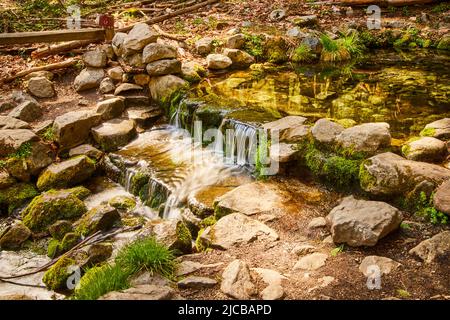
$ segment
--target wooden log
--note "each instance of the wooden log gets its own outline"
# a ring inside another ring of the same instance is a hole
[[[388,6],[401,6],[414,5],[434,3],[442,2],[439,0],[340,0],[338,1],[327,1],[309,2],[304,4],[309,5],[327,5],[350,6],[363,6],[376,5],[385,7]]]
[[[52,70],[65,68],[70,67],[76,64],[80,59],[78,58],[74,58],[68,60],[56,63],[50,64],[44,66],[36,67],[26,70],[19,72],[15,75],[7,78],[5,79],[0,79],[0,82],[6,83],[25,76],[33,72],[42,71],[48,71]]]
[[[58,42],[78,40],[105,40],[105,30],[97,28],[90,28],[92,29],[70,30],[58,30],[39,32],[4,33],[0,33],[0,45],[22,44],[27,43],[43,43]]]
[[[86,46],[92,43],[96,42],[97,41],[85,40],[77,41],[79,40],[75,41],[66,42],[61,44],[53,45],[33,51],[31,55],[33,59],[37,59],[45,57],[51,55],[62,53],[71,50]]]
[[[182,41],[186,40],[187,37],[182,36],[178,35],[171,34],[166,32],[160,28],[157,24],[152,25],[152,26],[158,33],[159,34],[164,37],[170,39],[180,41]]]
[[[144,21],[144,23],[151,24],[155,24],[166,20],[176,16],[194,11],[205,6],[213,4],[218,2],[220,0],[208,0],[189,7],[174,11],[168,14],[164,15]],[[126,32],[130,31],[133,27],[133,25],[130,26],[126,27],[117,30],[117,32]]]

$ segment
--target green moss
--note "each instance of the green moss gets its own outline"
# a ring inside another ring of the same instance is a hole
[[[327,159],[323,167],[323,171],[327,181],[338,187],[343,187],[357,185],[359,182],[359,173],[361,161],[359,160],[351,160],[338,156],[334,156]]]
[[[55,141],[55,137],[56,138],[53,126],[49,126],[42,134],[42,138],[46,141],[52,142]]]
[[[421,191],[418,198],[415,198],[415,203],[413,204],[415,207],[415,214],[424,218],[433,224],[448,224],[449,220],[449,216],[442,212],[434,208],[433,202],[434,194],[431,194],[429,198],[425,192]]]
[[[49,191],[44,193],[39,196],[35,197],[32,201],[22,213],[23,221],[25,225],[33,231],[37,232],[44,231],[52,224],[58,220],[72,220],[81,217],[84,212],[86,212],[86,207],[82,201],[69,192],[62,190],[58,191]]]
[[[376,184],[376,178],[373,177],[367,170],[365,166],[367,164],[367,160],[363,162],[362,162],[360,166],[359,175],[360,184],[363,189],[366,190],[370,189],[371,187],[372,186]]]
[[[213,215],[208,217],[207,217],[203,219],[200,223],[200,227],[202,228],[206,228],[206,227],[214,225],[217,221],[215,216]]]
[[[68,192],[72,194],[81,200],[83,200],[88,197],[91,193],[91,191],[85,187],[83,186],[78,186],[65,190]]]
[[[203,252],[207,250],[208,249],[208,245],[202,240],[201,235],[204,233],[205,229],[203,228],[199,230],[195,243],[196,251],[199,252]]]
[[[87,236],[92,234],[98,231],[105,231],[113,227],[120,220],[120,216],[116,209],[109,206],[110,205],[103,204],[91,209],[87,212],[77,221],[77,225],[74,232],[82,236]]]
[[[139,193],[146,184],[148,184],[150,177],[151,176],[149,172],[143,171],[137,171],[132,177],[130,183],[130,189],[131,193],[135,195],[139,195]]]
[[[450,36],[446,36],[440,40],[437,46],[437,49],[444,50],[450,50]]]
[[[32,151],[32,146],[30,142],[25,142],[13,153],[7,156],[7,158],[11,158],[22,159],[26,158],[30,156]]]
[[[179,253],[183,253],[190,252],[192,248],[192,236],[188,228],[185,223],[180,221],[176,226],[177,242],[175,246],[174,250],[179,251]]]
[[[425,137],[433,137],[435,135],[436,131],[434,128],[425,128],[420,132],[420,136]]]
[[[52,259],[60,255],[59,251],[60,241],[59,241],[56,239],[51,239],[49,243],[48,242],[47,252],[47,256],[51,258]]]
[[[265,37],[262,35],[255,35],[245,34],[245,43],[243,47],[243,50],[253,56],[258,60],[262,58],[264,53],[264,45]]]
[[[40,194],[33,185],[28,183],[18,183],[10,187],[2,190],[1,189],[0,196],[0,211],[3,206],[5,208],[8,214],[10,214],[17,208],[24,204],[28,200],[35,197]]]
[[[116,196],[109,200],[109,204],[113,207],[117,209],[130,210],[134,209],[136,205],[136,201],[131,197],[125,196]]]
[[[76,265],[76,261],[67,257],[63,257],[51,267],[44,275],[42,280],[47,287],[52,290],[59,290],[68,288],[66,284],[67,280],[72,273],[69,269],[72,266]]]

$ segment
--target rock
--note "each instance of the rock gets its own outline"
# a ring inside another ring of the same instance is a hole
[[[10,176],[10,174],[5,170],[0,170],[0,189],[4,189],[9,187],[13,185],[16,182],[14,178]]]
[[[176,276],[181,276],[189,274],[201,269],[206,268],[212,268],[217,267],[222,265],[224,263],[218,263],[205,265],[197,262],[191,261],[181,261],[176,270]]]
[[[24,77],[24,80],[30,80],[31,78],[40,77],[44,77],[51,81],[52,80],[53,80],[54,75],[52,72],[43,70],[41,71],[36,71],[29,74]]]
[[[247,300],[256,293],[256,289],[252,281],[248,265],[244,262],[240,260],[233,260],[224,270],[222,274],[221,291],[227,295],[233,298],[241,300]]]
[[[259,268],[253,268],[252,271],[258,272],[258,274],[267,285],[267,287],[261,292],[261,296],[263,300],[278,300],[284,297],[284,291],[282,285],[282,280],[287,278],[278,272],[274,270]]]
[[[288,196],[274,185],[260,182],[255,182],[242,185],[217,198],[216,199],[214,204],[216,217],[221,217],[229,213],[238,212],[247,215],[276,212],[283,209],[283,203],[289,200]]]
[[[107,71],[108,76],[113,80],[117,81],[121,81],[124,73],[123,69],[120,67],[113,67]]]
[[[148,64],[147,63],[146,69],[147,73],[151,76],[158,76],[170,74],[180,73],[181,71],[181,63],[179,60],[173,59],[162,59],[164,60],[160,60],[152,62]]]
[[[203,66],[198,63],[194,61],[190,61],[186,62],[183,62],[181,68],[181,77],[187,81],[194,83],[201,81],[202,77],[205,75],[206,71],[203,67]]]
[[[384,148],[390,147],[391,143],[391,136],[389,130],[389,124],[385,123],[366,123],[345,129],[336,139],[337,144],[342,148],[347,150],[351,150],[352,153],[358,153],[360,152],[367,155],[372,155]]]
[[[0,235],[0,247],[4,250],[15,250],[19,249],[26,240],[31,236],[31,232],[26,226],[21,223],[17,223],[12,226],[4,233]]]
[[[71,148],[83,143],[88,139],[91,128],[99,124],[102,116],[90,110],[85,111],[75,111],[69,112],[57,117],[54,122],[53,127],[54,134],[61,150],[63,150]]]
[[[137,74],[133,76],[134,83],[138,85],[143,87],[147,85],[149,85],[148,84],[150,80],[150,76],[146,74]]]
[[[73,230],[72,223],[66,220],[59,220],[57,221],[51,225],[50,225],[48,229],[50,234],[54,239],[58,240],[62,240],[67,233],[73,232]]]
[[[433,199],[434,207],[438,210],[447,214],[450,215],[450,180],[447,180],[438,187],[434,195]]]
[[[447,154],[447,148],[446,143],[438,139],[431,137],[424,137],[417,140],[411,141],[406,144],[402,147],[402,154],[408,159],[417,161],[432,162],[442,162],[446,158]]]
[[[344,131],[344,127],[341,125],[331,121],[327,119],[319,119],[314,125],[311,129],[311,133],[314,139],[320,143],[326,144],[330,144],[334,143],[338,135]]]
[[[0,157],[4,157],[18,151],[21,146],[26,145],[39,140],[39,137],[30,130],[26,129],[5,129],[0,131]]]
[[[308,125],[300,125],[291,128],[285,131],[284,131],[283,135],[280,136],[280,141],[282,142],[295,143],[299,143],[307,140],[309,136],[310,130],[310,126]]]
[[[450,179],[450,170],[440,166],[423,162],[412,161],[392,153],[383,153],[372,157],[363,162],[360,171],[360,181],[362,189],[376,195],[385,195],[390,196],[401,195],[405,195],[409,192],[413,191],[419,184],[426,182],[431,184],[436,187],[445,180]]]
[[[305,256],[299,259],[295,265],[294,270],[302,269],[303,270],[313,271],[318,269],[325,265],[328,256],[325,254],[316,252]]]
[[[96,112],[101,115],[102,120],[108,120],[121,116],[125,108],[124,99],[121,97],[116,97],[114,98],[102,101],[98,103],[97,104],[97,108]]]
[[[12,109],[17,106],[17,105],[14,101],[0,98],[0,112],[3,112]]]
[[[102,152],[96,148],[91,145],[87,144],[84,144],[77,147],[73,148],[69,150],[69,157],[74,157],[82,155],[84,155],[88,157],[97,161],[99,161],[103,155],[103,152]]]
[[[321,228],[326,227],[327,223],[325,218],[323,217],[316,217],[311,220],[308,225],[308,229],[310,229]]]
[[[15,209],[19,208],[26,202],[30,200],[39,194],[39,193],[33,185],[29,183],[16,183],[1,190],[0,195],[0,213],[11,214],[13,213]]]
[[[84,64],[88,67],[99,68],[103,68],[105,67],[107,63],[107,59],[108,59],[105,51],[98,50],[94,50],[92,51],[88,51],[84,53],[82,57]]]
[[[429,124],[427,124],[420,134],[422,136],[428,136],[443,140],[450,140],[450,118],[445,118],[433,122]]]
[[[170,45],[157,43],[151,43],[145,47],[143,51],[142,58],[143,63],[147,64],[158,60],[167,59],[176,59],[177,57],[177,49],[174,47]]]
[[[331,232],[334,243],[345,243],[351,246],[374,246],[379,240],[398,228],[402,220],[402,215],[399,210],[384,202],[374,201],[356,200],[352,195],[343,199],[340,205],[332,209],[327,219],[331,227]]]
[[[149,83],[149,87],[151,94],[152,98],[157,101],[162,101],[171,96],[175,92],[188,86],[188,82],[176,76],[172,75],[167,75],[159,77],[152,77]]]
[[[292,21],[295,25],[303,27],[308,26],[312,26],[318,23],[318,19],[316,15],[306,15],[304,16],[299,16],[292,19]]]
[[[128,210],[126,211],[131,210],[135,208],[136,204],[136,202],[133,197],[121,195],[119,195],[112,198],[108,201],[109,205],[117,209]]]
[[[284,163],[290,162],[296,160],[297,157],[299,153],[299,151],[295,149],[298,145],[284,143],[280,142],[282,143],[275,144],[271,144],[270,149],[270,157],[271,161],[275,162]]]
[[[126,92],[131,91],[140,90],[144,89],[142,87],[135,84],[127,83],[121,83],[116,89],[114,93],[114,95],[118,96],[119,95]]]
[[[279,21],[283,19],[286,15],[286,11],[283,9],[275,9],[277,10],[273,10],[269,15],[270,20],[275,21]]]
[[[99,86],[99,92],[104,94],[113,92],[114,90],[115,92],[115,86],[111,78],[106,78],[102,80]]]
[[[106,204],[95,207],[91,209],[82,216],[80,220],[76,222],[76,233],[83,236],[87,236],[92,234],[98,231],[109,231],[116,223],[120,221],[120,216],[116,208],[113,207]]]
[[[94,139],[100,146],[103,151],[114,151],[121,147],[127,145],[136,135],[136,126],[134,121],[126,119],[114,119],[100,125],[96,127],[92,128],[92,134]]]
[[[82,70],[79,75],[75,78],[73,86],[76,91],[79,92],[95,88],[97,88],[100,84],[105,75],[104,69],[98,68],[92,68],[88,67],[88,68]]]
[[[34,121],[42,116],[42,111],[40,105],[35,103],[31,101],[27,101],[22,103],[13,109],[8,115],[10,117],[16,118],[27,122],[31,122]]]
[[[174,250],[178,253],[190,253],[192,249],[192,238],[191,234],[185,224],[179,220],[173,219],[171,220],[159,221],[151,225],[150,235],[154,236],[157,241],[163,244],[172,250]]]
[[[164,112],[158,107],[142,106],[144,107],[131,107],[126,110],[127,117],[135,122],[138,127],[143,129],[151,127],[157,119],[161,117]]]
[[[286,33],[287,36],[291,38],[298,39],[303,39],[309,36],[308,35],[308,34],[304,32],[298,27],[294,27],[294,28],[289,29]]]
[[[178,299],[173,289],[167,286],[145,285],[140,285],[135,287],[121,291],[116,291],[110,292],[106,294],[99,298],[99,300],[167,300]]]
[[[371,275],[373,271],[373,266],[378,267],[382,275],[388,274],[395,270],[401,266],[401,264],[391,259],[385,257],[377,256],[368,256],[364,258],[359,267],[359,271],[363,273],[366,278]]]
[[[46,120],[33,125],[33,129],[34,133],[40,136],[44,135],[48,130],[52,130],[53,122],[55,121],[51,120]],[[1,123],[1,119],[0,121]]]
[[[155,31],[153,31],[149,25],[145,23],[139,23],[134,25],[134,26],[128,34],[123,40],[123,44],[124,53],[127,54],[135,52],[140,51],[146,46],[151,43],[156,42],[158,35]]]
[[[214,46],[213,45],[214,39],[212,38],[206,37],[199,40],[195,43],[195,48],[198,54],[202,55],[206,55],[210,53],[213,49]]]
[[[125,108],[129,108],[140,107],[153,106],[151,102],[151,98],[149,96],[143,95],[134,95],[136,96],[130,95],[126,95],[128,96],[124,96]]]
[[[317,250],[316,247],[313,246],[308,244],[299,244],[293,248],[292,253],[298,256],[303,256],[307,254],[315,252]]]
[[[69,191],[65,190],[51,190],[34,198],[24,211],[22,213],[23,223],[34,232],[46,231],[47,227],[59,220],[72,220],[80,217],[86,211],[86,207],[83,202]]]
[[[28,91],[33,95],[40,98],[50,98],[54,96],[55,95],[55,91],[53,87],[53,84],[48,78],[44,77],[35,77],[28,80],[27,87]]]
[[[423,241],[409,251],[409,254],[416,256],[426,263],[438,262],[440,261],[448,266],[448,260],[450,256],[450,231],[443,231],[433,236],[433,237]]]
[[[27,101],[35,102],[33,103],[37,104],[39,103],[33,97],[22,91],[16,90],[15,89],[11,95],[11,97],[14,103],[19,104],[20,104]]]
[[[227,48],[223,50],[223,55],[224,55],[231,59],[232,63],[232,66],[238,68],[246,68],[250,66],[251,64],[255,63],[255,58],[246,52],[238,49],[231,49]]]
[[[214,287],[217,283],[217,281],[213,279],[205,277],[194,276],[190,276],[178,282],[177,284],[180,289],[196,289],[209,288]]]
[[[91,245],[88,250],[88,260],[86,264],[89,265],[96,265],[106,261],[110,258],[113,252],[113,247],[111,243],[98,243]]]
[[[95,162],[86,156],[78,156],[67,160],[52,164],[45,169],[40,175],[37,182],[37,186],[39,190],[44,191],[53,188],[64,188],[78,184],[91,177],[91,176],[95,171],[96,167]]]
[[[232,49],[240,49],[244,46],[245,42],[245,35],[241,33],[239,33],[231,36],[226,39],[226,47]]]
[[[263,129],[270,131],[271,134],[274,134],[274,132],[278,132],[280,139],[280,141],[283,140],[283,137],[292,136],[292,131],[296,130],[296,128],[302,127],[304,123],[307,119],[303,117],[297,116],[288,116],[272,122],[266,123],[263,125]]]
[[[114,52],[118,57],[122,56],[124,52],[123,47],[123,43],[127,35],[126,33],[118,32],[116,32],[112,40],[112,47]]]
[[[221,69],[225,69],[232,65],[232,60],[228,57],[224,55],[220,54],[209,54],[206,59],[207,59],[207,67],[210,69],[215,69],[219,70]]]
[[[26,122],[9,116],[0,116],[0,129],[31,129],[30,125]]]
[[[123,58],[123,59],[125,62],[127,64],[133,67],[138,68],[145,68],[145,63],[143,63],[142,58],[142,54],[140,53],[134,53],[136,54],[129,55]]]
[[[209,242],[210,246],[214,248],[224,249],[228,249],[235,246],[252,242],[256,240],[272,242],[278,240],[279,236],[275,231],[264,224],[254,219],[252,219],[240,213],[232,213],[218,220],[216,224],[211,227],[206,228],[202,235],[203,239]]]

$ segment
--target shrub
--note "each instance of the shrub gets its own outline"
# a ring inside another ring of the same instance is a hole
[[[310,47],[305,44],[302,44],[295,49],[294,49],[293,53],[291,57],[292,62],[296,63],[307,62],[314,60],[315,56],[313,52],[311,51]]]

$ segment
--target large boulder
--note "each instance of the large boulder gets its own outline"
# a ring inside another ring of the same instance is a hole
[[[327,119],[319,119],[314,125],[311,129],[311,133],[315,141],[325,144],[330,144],[334,143],[338,135],[344,131],[344,127],[341,125]]]
[[[362,163],[359,176],[362,189],[375,195],[393,196],[398,195],[405,195],[414,190],[420,184],[427,182],[435,186],[450,178],[450,170],[440,166],[423,162],[408,160],[398,155],[389,152],[376,155],[366,160]]]
[[[201,235],[201,239],[207,245],[213,248],[226,249],[243,244],[247,244],[256,240],[272,242],[278,240],[279,236],[274,230],[261,222],[240,213],[232,213],[218,220],[216,224],[211,227],[207,227]]]
[[[38,189],[44,191],[53,188],[64,188],[78,184],[89,178],[94,172],[96,167],[95,162],[86,156],[78,156],[59,163],[55,163],[47,167],[41,174],[38,179],[37,184]]]
[[[8,115],[8,116],[22,120],[27,122],[31,122],[36,120],[42,116],[42,110],[40,105],[32,101],[25,101],[13,109]]]
[[[158,60],[147,64],[146,69],[147,73],[151,76],[158,76],[170,74],[180,73],[181,71],[181,63],[179,60],[175,59],[164,59],[162,60]]]
[[[149,83],[149,87],[151,94],[152,98],[157,101],[163,101],[169,98],[172,94],[178,90],[188,87],[188,82],[176,76],[172,75],[166,75],[164,76],[156,77],[152,77]]]
[[[128,34],[123,40],[123,44],[124,53],[126,54],[135,52],[140,51],[147,45],[151,43],[156,42],[158,35],[148,24],[144,23],[139,23],[134,26]]]
[[[100,84],[102,80],[105,76],[105,71],[101,68],[93,68],[89,67],[82,70],[79,75],[75,78],[73,86],[76,91],[79,92],[90,89],[97,88]]]
[[[104,120],[109,120],[120,116],[124,110],[125,108],[124,99],[121,97],[116,97],[114,98],[108,99],[97,103],[97,113],[101,115],[103,121]]]
[[[206,59],[207,59],[207,67],[210,69],[215,69],[219,70],[221,69],[225,69],[232,65],[232,60],[228,57],[222,54],[209,54]]]
[[[124,52],[123,47],[124,40],[127,38],[127,34],[122,32],[116,32],[114,36],[111,43],[114,53],[119,57],[123,55]]]
[[[0,235],[0,248],[7,250],[15,250],[19,249],[26,240],[31,236],[31,232],[26,226],[21,223],[16,223],[7,230],[7,231]]]
[[[431,238],[423,241],[409,251],[410,254],[415,256],[419,258],[426,263],[438,262],[440,261],[448,266],[448,262],[450,258],[450,231],[444,231],[437,234]]]
[[[16,152],[25,144],[29,144],[34,141],[38,141],[39,137],[34,133],[30,130],[26,129],[6,129],[4,130],[0,130],[0,157],[4,157]]]
[[[343,199],[341,203],[337,207],[333,208],[329,215],[327,216],[327,220],[331,227],[331,231],[333,242],[338,243],[345,243],[351,246],[374,246],[379,240],[398,228],[402,220],[402,215],[400,211],[394,207],[384,202],[359,200],[350,196]]]
[[[151,43],[144,48],[142,55],[142,59],[143,63],[150,63],[154,61],[165,59],[173,59],[177,58],[177,49],[174,47],[170,45],[157,43]]]
[[[449,215],[450,215],[450,179],[440,185],[437,189],[434,195],[433,200],[434,205],[436,209]]]
[[[233,260],[224,270],[222,274],[221,291],[227,295],[233,298],[243,300],[248,299],[257,293],[256,288],[253,283],[248,265],[244,261],[238,260]]]
[[[132,139],[136,136],[136,125],[133,120],[125,119],[113,119],[98,126],[92,129],[92,134],[94,139],[100,146],[103,151],[114,151],[121,147],[126,145]]]
[[[55,95],[55,91],[53,85],[53,83],[47,78],[42,76],[40,77],[34,77],[28,80],[27,87],[28,91],[33,95],[40,98],[50,98],[54,96]]]
[[[120,221],[120,215],[117,210],[117,209],[107,204],[104,204],[93,208],[84,214],[80,220],[76,222],[75,227],[75,232],[82,236],[87,236],[92,234],[98,231],[107,231],[113,227],[116,223]]]
[[[390,147],[391,143],[391,137],[388,123],[367,123],[348,128],[341,132],[336,138],[336,142],[340,148],[342,148],[346,153],[353,154],[361,153],[365,155],[373,155],[378,151]]]
[[[84,111],[72,111],[57,117],[54,122],[53,127],[55,138],[62,150],[74,147],[86,141],[89,136],[90,130],[93,127],[98,125],[101,120],[101,115],[91,110]]]
[[[408,159],[417,161],[434,162],[442,162],[446,158],[447,154],[447,148],[446,143],[438,139],[431,137],[424,137],[417,140],[414,140],[407,143],[402,147],[402,152],[404,156]]]
[[[93,51],[88,51],[84,53],[82,57],[84,64],[88,67],[98,68],[102,68],[106,66],[107,62],[107,55],[105,51],[101,50],[91,50]]]
[[[50,190],[34,198],[24,211],[22,213],[23,222],[31,231],[36,232],[46,231],[49,226],[59,220],[73,220],[82,216],[87,211],[85,204],[69,190]]]
[[[420,134],[423,136],[430,136],[439,139],[445,140],[449,140],[450,138],[450,118],[445,118],[433,122],[429,124],[427,124]]]
[[[255,58],[246,52],[238,49],[230,49],[226,48],[225,50],[224,48],[223,55],[224,55],[231,59],[232,62],[232,66],[238,68],[246,68],[250,66],[251,64],[255,63]]]
[[[0,129],[31,129],[30,125],[26,122],[19,119],[8,116],[0,116]]]

